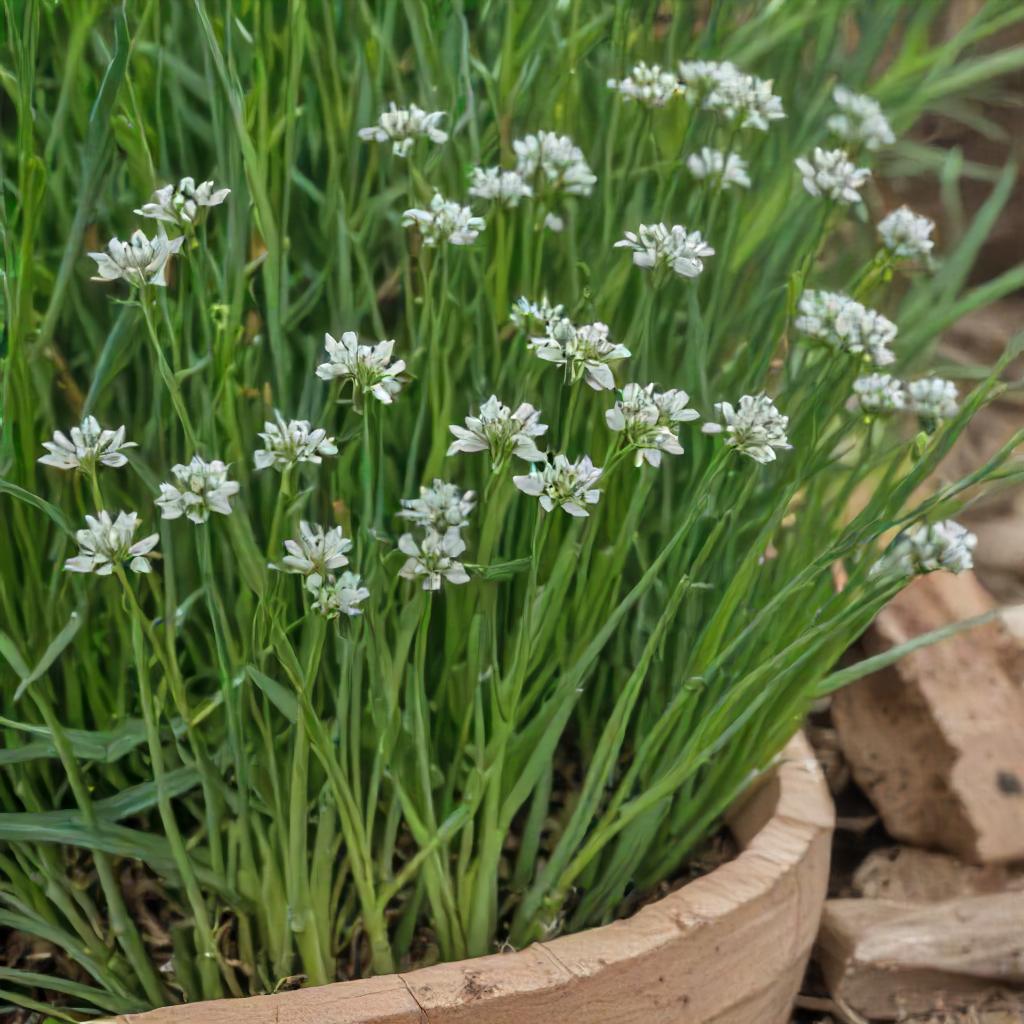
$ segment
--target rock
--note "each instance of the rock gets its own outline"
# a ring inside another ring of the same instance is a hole
[[[852,881],[854,891],[860,896],[871,899],[879,898],[904,902],[937,902],[970,895],[988,894],[1013,889],[1024,889],[1024,868],[1012,869],[1004,865],[975,866],[966,864],[950,855],[903,846],[874,849],[855,870]]]
[[[915,651],[890,668],[866,678],[835,694],[831,715],[845,757],[859,785],[877,809],[889,834],[902,842],[945,850],[972,864],[1024,859],[1024,648],[998,620]],[[971,574],[934,573],[914,581],[879,616],[863,642],[867,654],[874,654],[945,624],[977,615],[992,607],[992,599]]]
[[[834,796],[840,794],[850,782],[850,772],[840,748],[839,741],[834,728],[809,724],[805,726],[805,731],[823,770],[830,790]]]
[[[872,1019],[891,1020],[936,1011],[984,997],[995,987],[1024,984],[1024,892],[972,896],[930,905],[868,899],[831,900],[827,901],[815,953],[834,1001]]]
[[[1001,610],[1001,618],[1010,634],[1018,640],[1024,640],[1024,604],[1016,604]]]

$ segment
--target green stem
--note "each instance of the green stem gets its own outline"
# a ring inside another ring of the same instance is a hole
[[[198,441],[183,399],[180,385],[164,354],[155,325],[151,308],[152,300],[145,286],[140,289],[140,302],[150,339],[157,362],[159,373],[169,394],[185,436],[190,451],[194,453],[198,451]]]
[[[291,500],[291,484],[293,467],[289,465],[282,470],[280,487],[277,494],[266,552],[267,561],[273,560],[278,555],[278,549],[282,539],[282,525],[286,510]]]
[[[151,766],[157,790],[159,815],[194,918],[198,944],[199,962],[198,966],[204,997],[215,998],[223,995],[219,953],[200,887],[192,867],[186,845],[180,831],[167,789],[162,746],[157,719],[157,711],[149,675],[149,662],[143,646],[144,614],[122,568],[118,567],[116,571],[132,616],[132,644]]]
[[[297,935],[297,942],[304,970],[312,984],[321,985],[332,981],[325,952],[320,946],[316,912],[312,904],[309,874],[308,842],[309,804],[309,763],[310,747],[304,717],[300,715],[296,719],[290,782],[288,834],[287,885],[290,930]],[[326,636],[326,621],[316,614],[310,622],[314,631],[304,678],[305,693],[310,693],[319,668]]]

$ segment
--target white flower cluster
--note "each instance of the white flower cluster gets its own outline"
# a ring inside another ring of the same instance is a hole
[[[196,224],[208,209],[222,204],[230,193],[228,188],[216,189],[213,181],[208,180],[197,185],[192,177],[183,177],[177,185],[169,184],[154,191],[151,201],[134,211],[137,215],[176,225],[182,229]]]
[[[536,324],[541,324],[545,326],[553,320],[559,319],[563,316],[564,308],[561,304],[551,305],[546,295],[538,302],[531,301],[524,296],[516,300],[511,310],[510,317],[514,325],[521,330],[527,330]]]
[[[867,358],[877,367],[894,363],[895,357],[890,347],[897,334],[897,327],[879,312],[868,308],[846,295],[825,291],[807,290],[801,297],[799,303],[799,315],[794,322],[795,328],[803,334],[820,342],[833,350]]]
[[[136,442],[125,441],[126,431],[123,425],[115,430],[103,429],[95,417],[88,415],[82,421],[80,426],[71,428],[69,437],[59,430],[54,432],[52,440],[42,443],[48,453],[38,459],[39,463],[64,470],[79,470],[88,474],[100,465],[115,468],[125,466],[127,459],[122,450],[136,446]]]
[[[256,450],[254,457],[255,469],[261,470],[273,467],[282,471],[300,463],[321,464],[323,456],[335,456],[338,451],[333,439],[321,428],[313,429],[307,420],[285,420],[279,412],[275,410],[275,420],[264,422],[264,430],[258,434],[263,440],[265,448]]]
[[[745,395],[740,398],[737,409],[730,402],[718,402],[715,406],[725,421],[726,444],[763,465],[776,460],[776,450],[787,450],[791,448],[786,433],[789,418],[782,415],[768,396],[761,394],[755,396]],[[708,434],[722,431],[722,426],[708,424],[704,429]]]
[[[673,98],[683,92],[683,87],[678,79],[671,72],[665,71],[658,65],[648,65],[642,61],[633,67],[629,75],[620,80],[608,79],[607,87],[620,93],[626,101],[635,101],[646,107],[653,108],[663,107]]]
[[[959,411],[957,387],[952,381],[940,378],[924,378],[908,383],[909,405],[925,426],[933,426],[941,421],[954,418]]]
[[[453,528],[461,530],[468,525],[470,515],[476,504],[474,491],[463,492],[455,485],[435,478],[431,487],[421,487],[419,498],[401,500],[402,509],[397,515],[424,529],[430,529],[442,534]]]
[[[327,529],[320,525],[301,520],[298,536],[284,541],[285,554],[280,565],[270,565],[271,569],[301,575],[304,579],[304,585],[313,597],[312,608],[326,618],[333,619],[343,614],[350,617],[361,614],[360,604],[369,596],[369,590],[362,586],[360,575],[349,571],[336,575],[335,571],[349,564],[347,554],[353,543],[344,536],[340,526]]]
[[[166,288],[166,266],[170,257],[179,251],[184,241],[184,235],[170,240],[160,223],[156,237],[150,239],[140,230],[136,230],[127,242],[114,238],[109,241],[105,252],[91,252],[87,254],[97,263],[97,274],[91,280],[100,281],[111,281],[122,279],[134,286],[141,287],[147,283]]]
[[[515,170],[523,180],[532,184],[536,190],[545,189],[553,193],[563,192],[570,195],[589,196],[597,180],[581,150],[569,136],[545,131],[540,131],[512,141],[517,161]]]
[[[726,190],[734,185],[741,188],[750,189],[751,183],[747,169],[747,163],[737,154],[731,153],[727,156],[721,151],[704,146],[699,153],[692,154],[687,160],[687,166],[691,174],[699,180],[708,179],[719,182],[722,189]]]
[[[228,466],[220,460],[207,461],[195,454],[189,464],[180,464],[173,466],[171,471],[175,479],[174,483],[160,483],[160,494],[155,503],[161,510],[163,519],[175,519],[184,516],[196,524],[206,523],[212,511],[222,515],[230,515],[232,511],[230,500],[239,493],[239,484],[228,479]]]
[[[847,205],[862,201],[859,192],[872,173],[868,168],[858,168],[849,158],[846,152],[840,149],[830,150],[815,147],[811,158],[797,158],[795,163],[802,176],[803,187],[811,196],[828,198]]]
[[[127,562],[130,569],[137,573],[149,573],[152,568],[150,560],[146,556],[153,551],[159,540],[158,534],[154,533],[137,542],[132,539],[139,526],[139,516],[133,512],[119,512],[114,520],[106,510],[100,510],[96,516],[85,515],[86,528],[75,532],[80,554],[66,560],[64,566],[67,571],[108,576]]]
[[[785,117],[780,97],[773,94],[773,82],[744,72],[730,62],[702,61],[685,61],[679,63],[679,75],[695,102],[700,100],[704,108],[715,112],[738,127],[749,127],[768,132],[770,122]]]
[[[471,172],[469,194],[482,199],[495,202],[500,205],[509,208],[516,208],[521,200],[532,198],[533,190],[517,170],[504,170],[499,167],[482,168],[476,166]]]
[[[429,529],[420,542],[410,533],[402,534],[398,542],[398,549],[408,557],[398,574],[404,578],[422,581],[422,590],[439,591],[444,580],[457,585],[467,583],[470,577],[459,558],[467,547],[458,530],[453,529],[441,534]]]
[[[876,226],[884,247],[894,256],[907,259],[929,258],[935,243],[931,237],[936,225],[930,218],[916,213],[907,207],[903,206],[886,215]]]
[[[628,383],[622,390],[621,398],[605,415],[607,425],[612,431],[623,434],[628,445],[635,450],[635,465],[639,467],[645,461],[654,468],[660,465],[662,453],[681,455],[684,451],[676,432],[679,424],[699,419],[699,414],[688,407],[689,397],[685,391],[674,389],[658,393],[653,383],[644,387],[636,383]]]
[[[324,380],[338,379],[345,383],[351,383],[354,393],[362,395],[371,394],[383,404],[391,404],[395,395],[401,391],[402,384],[398,377],[405,369],[405,362],[401,360],[391,361],[395,342],[391,340],[382,341],[372,346],[360,344],[356,332],[344,332],[339,341],[329,334],[325,334],[325,345],[328,361],[316,366],[316,375]]]
[[[312,605],[313,609],[328,619],[333,619],[343,614],[350,617],[361,614],[360,604],[370,595],[370,591],[363,586],[359,574],[347,571],[338,576],[329,578],[316,590]]]
[[[439,192],[435,192],[428,209],[407,209],[402,216],[402,226],[416,226],[422,235],[424,244],[431,248],[446,242],[459,246],[471,245],[486,226],[484,219],[473,214],[470,208],[444,198]]]
[[[690,278],[698,276],[704,269],[703,259],[715,254],[715,250],[703,239],[700,231],[689,231],[681,225],[668,226],[664,222],[651,225],[641,224],[637,232],[627,231],[623,239],[615,243],[615,247],[626,247],[633,251],[633,264],[644,269],[667,267],[679,276]]]
[[[879,415],[908,410],[916,414],[922,426],[932,432],[940,422],[954,418],[959,411],[957,386],[951,381],[940,378],[924,378],[906,383],[886,374],[870,374],[853,381],[853,398],[864,413],[870,415]]]
[[[474,492],[463,492],[453,484],[435,478],[431,487],[420,487],[420,497],[413,499],[403,499],[399,516],[409,520],[424,531],[424,537],[419,541],[410,533],[403,534],[398,540],[398,549],[408,557],[398,574],[404,578],[421,581],[422,589],[430,591],[439,590],[444,580],[454,584],[463,584],[469,581],[469,575],[459,558],[467,548],[460,531],[468,525],[470,515],[475,505]]]
[[[715,88],[718,82],[726,78],[740,73],[736,65],[728,61],[694,60],[692,61],[680,61],[678,66],[679,76],[687,91],[685,95],[688,100],[702,101],[709,92]]]
[[[583,456],[571,463],[564,454],[556,454],[552,462],[545,462],[541,468],[534,466],[529,474],[514,476],[513,481],[516,487],[524,493],[538,498],[543,509],[550,513],[557,505],[573,517],[589,517],[586,506],[595,504],[599,501],[601,492],[595,487],[603,472],[601,468],[595,467],[588,456]]]
[[[951,519],[931,524],[920,524],[900,534],[883,556],[872,567],[869,573],[873,576],[911,577],[920,574],[941,570],[959,573],[973,568],[973,551],[977,544],[977,537],[960,524]]]
[[[834,89],[833,98],[840,112],[830,116],[826,122],[829,130],[848,143],[864,145],[870,151],[895,143],[895,135],[878,102],[869,97],[855,93],[840,84]]]
[[[358,135],[363,141],[392,142],[392,152],[399,157],[406,157],[418,138],[426,138],[436,144],[444,144],[447,140],[449,135],[438,126],[446,115],[439,111],[427,113],[413,103],[407,108],[400,108],[392,101],[388,110],[381,113],[375,125],[359,129]]]
[[[568,367],[570,383],[575,384],[582,377],[593,390],[612,390],[616,384],[609,364],[629,357],[631,353],[625,346],[609,341],[609,327],[601,321],[577,327],[565,318],[547,324],[547,333],[543,336],[531,338],[530,346],[539,358],[557,365]]]
[[[320,525],[301,520],[298,536],[284,541],[285,554],[280,565],[271,565],[275,570],[302,575],[309,590],[316,591],[338,569],[348,564],[347,553],[352,549],[352,542],[344,536],[340,525],[327,529]]]
[[[902,381],[888,374],[874,373],[856,379],[852,384],[854,397],[862,412],[870,416],[890,414],[901,411],[907,407],[908,397]]]
[[[500,402],[496,395],[492,395],[482,404],[478,415],[465,418],[465,426],[452,425],[448,428],[456,440],[448,447],[447,454],[488,452],[493,470],[498,472],[513,455],[529,462],[543,461],[546,455],[538,449],[534,439],[545,434],[549,427],[540,421],[541,412],[528,403],[522,403],[514,410]]]

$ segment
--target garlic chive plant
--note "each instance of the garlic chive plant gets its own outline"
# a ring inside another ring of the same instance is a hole
[[[957,36],[928,51],[928,5],[802,0],[727,4],[709,21],[679,3],[653,26],[647,6],[612,0],[470,4],[57,4],[28,3],[0,43],[11,129],[3,134],[4,339],[0,351],[0,507],[9,542],[0,546],[0,922],[30,954],[4,966],[3,1001],[69,1018],[128,1015],[158,1004],[262,993],[492,952],[609,921],[674,877],[752,778],[769,767],[814,700],[836,684],[832,667],[885,603],[917,573],[969,569],[976,540],[955,518],[989,479],[1020,481],[1016,436],[960,481],[946,458],[974,414],[1007,383],[1013,345],[995,366],[931,372],[937,335],[957,317],[1020,286],[1020,269],[974,286],[970,266],[1010,187],[997,184],[978,223],[962,233],[889,201],[891,169],[925,180],[940,158],[933,147],[899,142],[925,107],[958,104],[1015,58],[988,47],[1015,13],[1009,0],[988,0]],[[963,165],[943,163],[945,194]]]

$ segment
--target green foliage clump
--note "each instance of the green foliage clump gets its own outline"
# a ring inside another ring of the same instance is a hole
[[[960,315],[1022,286],[1024,267],[972,289],[968,272],[1013,183],[1011,167],[962,237],[933,240],[929,221],[889,210],[876,181],[886,167],[954,175],[961,164],[920,144],[896,142],[922,111],[996,89],[996,75],[1024,65],[1022,52],[983,47],[1022,14],[1014,2],[990,1],[953,39],[933,43],[933,5],[813,0],[688,4],[532,0],[134,3],[5,1],[3,187],[2,511],[8,542],[0,548],[0,924],[52,944],[56,968],[0,967],[0,1001],[77,1018],[171,1002],[269,991],[296,974],[313,984],[433,959],[473,956],[607,921],[674,873],[754,775],[770,766],[815,698],[857,674],[834,663],[913,572],[968,568],[973,538],[948,518],[988,480],[1016,480],[1015,439],[967,479],[934,474],[974,413],[998,391],[1008,359],[957,382],[927,376],[934,339]]]

